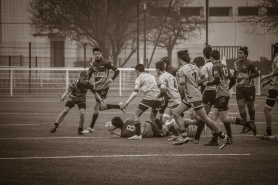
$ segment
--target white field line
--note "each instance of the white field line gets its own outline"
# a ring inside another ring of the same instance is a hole
[[[18,157],[4,158],[0,158],[0,160],[20,160],[37,159],[65,159],[84,158],[116,158],[135,157],[189,157],[208,156],[249,156],[252,154],[167,154],[164,155],[160,154],[149,154],[145,155],[105,155],[79,156],[61,156],[43,157]]]
[[[108,139],[112,137],[40,137],[38,138],[0,138],[0,140],[38,140],[51,139],[49,140],[54,139]]]

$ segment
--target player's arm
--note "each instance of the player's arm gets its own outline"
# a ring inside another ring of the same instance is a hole
[[[117,67],[115,67],[110,61],[108,64],[108,69],[112,69],[114,72],[114,74],[112,78],[111,77],[112,81],[110,83],[115,80],[118,76],[120,72]]]
[[[212,68],[212,72],[214,77],[213,81],[207,81],[202,84],[209,86],[216,85],[218,85],[220,82],[220,74],[221,74],[219,70],[216,66],[213,66]]]
[[[185,85],[185,77],[183,76],[185,76],[183,72],[184,71],[179,70],[176,74],[177,74],[177,77],[178,85],[181,86]]]
[[[259,76],[259,73],[256,66],[252,63],[251,62],[250,69],[251,67],[251,72],[253,72],[249,75],[249,79],[256,78]]]
[[[74,83],[73,85],[74,82],[72,82],[68,87],[67,89],[63,94],[60,100],[61,102],[64,101],[65,97],[73,90]]]
[[[228,77],[230,81],[229,84],[229,90],[234,86],[236,81],[233,75],[232,74],[228,68]]]
[[[95,89],[93,84],[90,83],[90,87],[89,87],[91,91],[100,102],[101,103],[101,107],[106,107],[106,103],[101,97],[97,92],[96,94],[96,89]]]
[[[198,68],[197,68],[197,66],[195,67],[198,69],[198,75],[200,78],[197,82],[198,85],[200,86],[207,81],[207,76],[206,76],[204,72],[203,74],[203,71]]]

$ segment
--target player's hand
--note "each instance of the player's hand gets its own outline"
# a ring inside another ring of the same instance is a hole
[[[202,85],[207,86],[208,81],[206,81],[202,83],[204,84]]]
[[[109,78],[108,81],[108,83],[112,83],[114,80],[111,78]]]
[[[261,84],[262,89],[264,87],[272,81],[270,80],[265,80],[267,81],[263,81]]]
[[[63,102],[65,98],[63,95],[60,100],[60,102]]]
[[[242,78],[247,79],[249,79],[249,75],[245,74],[242,74]]]

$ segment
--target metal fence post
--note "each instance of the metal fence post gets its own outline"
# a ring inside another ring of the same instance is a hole
[[[66,90],[67,90],[69,83],[69,71],[67,67],[66,72]]]
[[[13,71],[11,67],[10,74],[10,95],[13,96]]]
[[[120,70],[119,84],[119,96],[122,96],[122,70]]]

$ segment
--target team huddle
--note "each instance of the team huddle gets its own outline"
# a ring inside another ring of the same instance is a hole
[[[125,113],[127,107],[138,94],[140,89],[144,94],[144,97],[136,109],[133,113],[133,117],[123,121],[118,115],[105,124],[105,128],[112,134],[115,134],[121,137],[126,137],[130,140],[139,140],[146,137],[162,137],[169,136],[169,140],[173,140],[175,145],[182,145],[190,141],[195,144],[199,144],[201,134],[206,124],[212,131],[212,139],[204,146],[218,146],[222,150],[225,146],[233,143],[231,124],[242,126],[242,133],[252,132],[255,136],[257,133],[255,122],[255,110],[254,106],[255,94],[254,78],[259,77],[259,72],[253,63],[247,60],[248,54],[248,47],[240,47],[238,51],[238,59],[234,64],[234,73],[232,74],[228,67],[220,61],[220,54],[218,50],[213,50],[209,45],[203,49],[203,57],[196,57],[192,63],[188,50],[182,50],[177,53],[177,57],[178,67],[171,66],[170,61],[168,57],[164,57],[159,61],[155,63],[155,67],[157,75],[152,75],[146,72],[143,64],[136,65],[135,70],[138,76],[135,81],[135,85],[134,90],[130,96],[124,103],[114,104],[107,104],[105,101],[109,88],[109,84],[113,82],[118,75],[120,71],[107,60],[103,59],[100,48],[93,48],[94,61],[90,63],[89,71],[82,71],[79,78],[71,83],[61,99],[62,102],[69,95],[68,100],[50,132],[55,133],[59,125],[72,107],[76,104],[79,108],[80,115],[78,133],[80,135],[92,133],[100,111],[111,109],[119,109]],[[271,122],[271,110],[277,100],[278,94],[278,43],[277,48],[274,52],[274,58],[272,66],[272,73],[262,76],[262,87],[271,84],[265,105],[266,129],[266,134],[258,137],[260,139],[272,139]],[[86,108],[86,94],[89,89],[94,94],[96,98],[92,120],[90,125],[87,129],[83,130],[84,122],[84,116]],[[230,96],[229,90],[236,84],[236,99],[240,115],[240,118],[234,117],[228,117],[228,107]],[[140,118],[148,108],[151,108],[150,120],[142,122]],[[220,129],[216,123],[218,117],[222,121],[225,127],[226,133]],[[247,106],[250,119],[248,122],[245,108]],[[109,78],[110,69],[114,71],[113,77]],[[95,79],[93,85],[89,80],[93,75]],[[185,116],[185,111],[191,111],[190,116]],[[220,138],[222,144],[218,145],[218,137]],[[212,116],[207,116],[212,110]],[[117,128],[121,132],[116,132]]]

